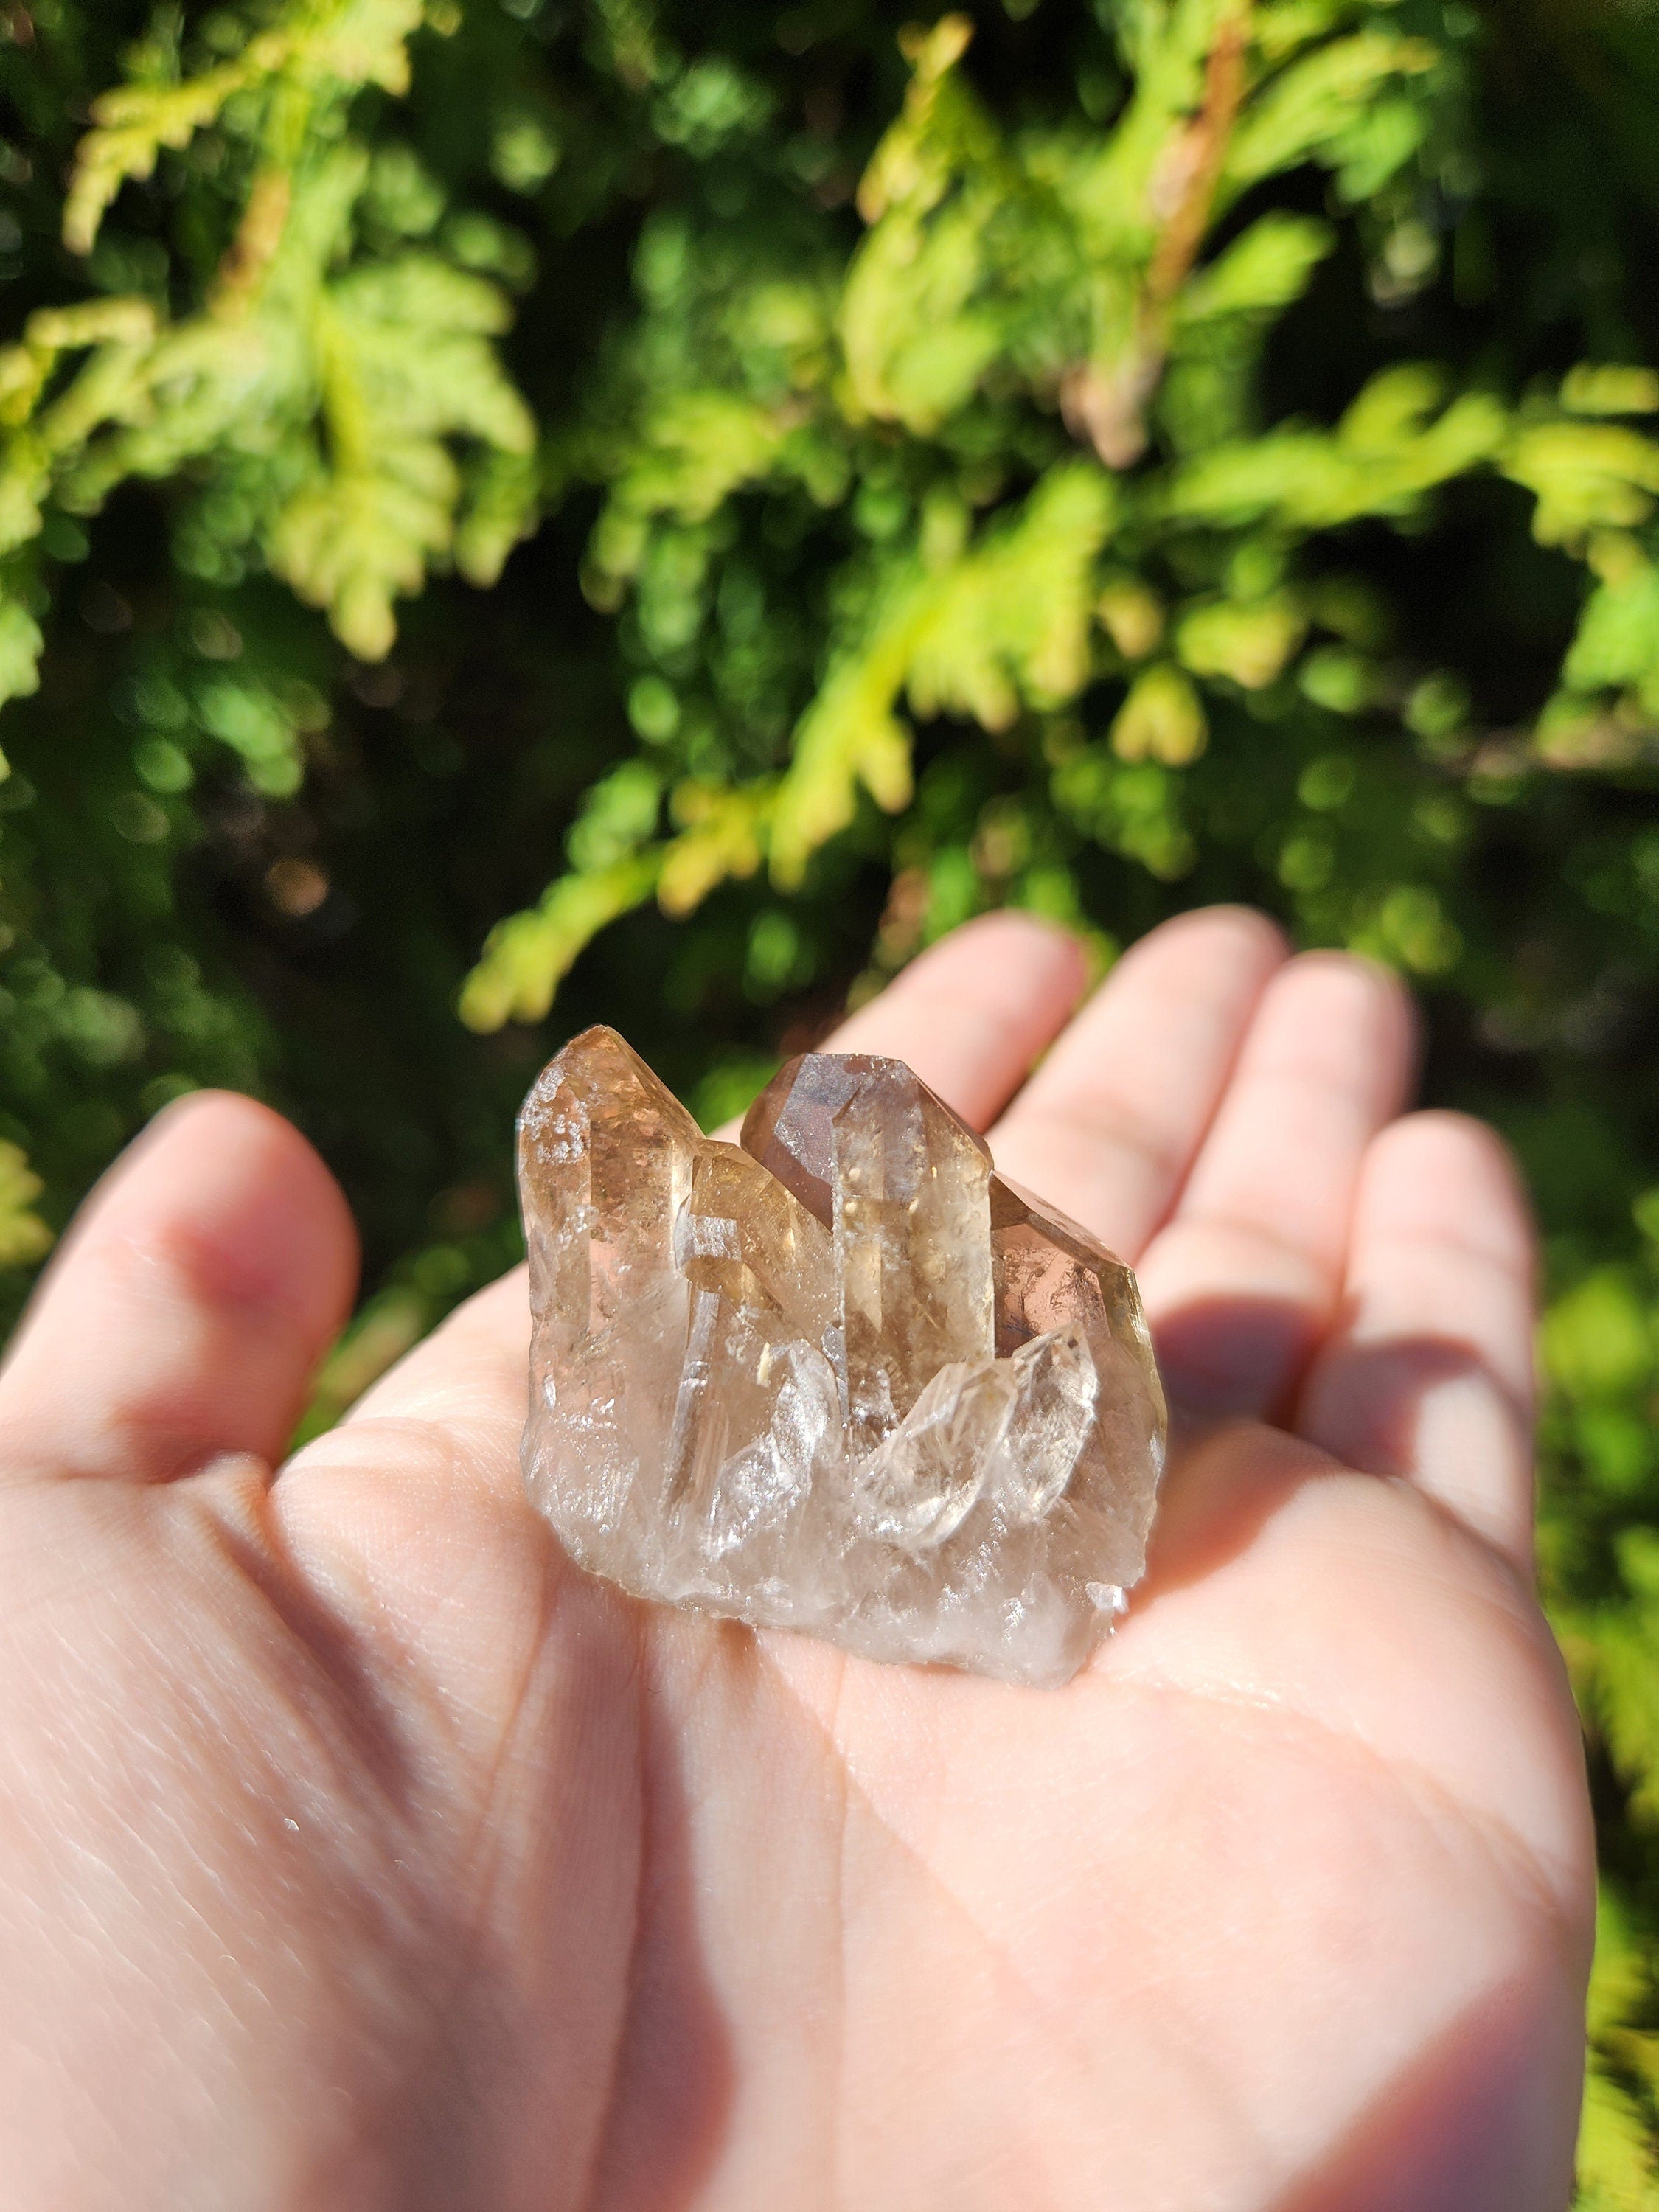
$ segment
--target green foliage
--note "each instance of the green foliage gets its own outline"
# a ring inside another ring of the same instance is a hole
[[[62,231],[73,252],[92,254],[106,211],[126,181],[150,178],[163,148],[182,152],[217,125],[216,159],[246,165],[247,200],[198,313],[173,320],[152,301],[115,298],[35,314],[0,362],[0,557],[10,554],[4,639],[11,690],[27,682],[28,611],[41,587],[30,553],[50,503],[88,517],[128,477],[172,478],[192,465],[216,464],[221,510],[198,535],[198,573],[253,544],[304,599],[329,611],[339,638],[362,659],[383,659],[395,639],[394,597],[421,589],[429,564],[459,552],[474,581],[494,581],[533,498],[534,422],[490,347],[511,319],[500,288],[428,248],[388,243],[358,252],[371,165],[368,149],[341,137],[347,102],[362,86],[408,89],[408,41],[428,12],[419,0],[305,0],[243,43],[234,61],[179,75],[176,21],[137,52],[135,80],[99,99],[68,190]],[[409,225],[427,228],[443,204],[416,194]],[[502,471],[477,466],[481,457],[520,463],[505,501]],[[384,191],[369,213],[383,230],[398,224]],[[460,510],[481,494],[493,511],[485,526]],[[456,446],[475,456],[471,489]]]
[[[15,1144],[0,1142],[0,1267],[14,1269],[30,1266],[42,1260],[55,1241],[51,1230],[32,1207],[43,1194],[45,1184],[28,1167],[24,1153]]]
[[[741,1106],[779,1058],[960,919],[1008,902],[1070,921],[1102,957],[1174,908],[1212,896],[1265,902],[1307,943],[1352,945],[1405,969],[1430,997],[1431,1094],[1495,1115],[1522,1148],[1550,1242],[1545,1569],[1589,1729],[1608,1878],[1582,2176],[1586,2209],[1659,2203],[1652,1941],[1659,1917],[1659,543],[1658,23],[1650,11],[1537,0],[990,0],[917,26],[883,1],[240,0],[207,11],[138,0],[36,0],[0,13],[0,1261],[11,1304],[78,1194],[149,1112],[199,1083],[264,1090],[298,1114],[342,1171],[366,1227],[372,1296],[321,1383],[313,1424],[329,1419],[435,1315],[515,1254],[507,1133],[534,1065],[583,1019],[618,1019],[714,1123]]]
[[[1546,1316],[1542,1347],[1556,1390],[1547,1424],[1557,1465],[1572,1472],[1547,1502],[1545,1547],[1562,1589],[1594,1587],[1595,1601],[1560,1604],[1558,1620],[1591,1738],[1619,1778],[1628,1831],[1609,1839],[1609,1856],[1650,1903],[1650,1841],[1659,1824],[1659,1534],[1642,1512],[1659,1467],[1659,1194],[1647,1192],[1634,1208],[1645,1249],[1639,1262],[1603,1265],[1581,1275],[1553,1301]],[[1590,2062],[1581,2157],[1581,2196],[1585,2212],[1642,2212],[1659,2203],[1659,1994],[1654,1986],[1652,1949],[1620,1895],[1605,1895],[1590,2005]],[[1586,1575],[1590,1558],[1600,1554],[1600,1572]]]
[[[795,328],[811,339],[770,399],[723,385],[653,401],[600,465],[615,487],[594,535],[592,575],[606,605],[635,586],[673,726],[689,640],[646,600],[657,563],[703,572],[720,516],[754,491],[845,507],[870,547],[842,565],[823,681],[794,727],[787,770],[744,781],[692,830],[578,889],[573,882],[495,936],[464,1001],[475,1024],[541,1017],[581,937],[655,892],[678,914],[765,854],[780,889],[799,890],[816,851],[854,823],[861,790],[890,814],[911,804],[914,738],[899,704],[924,721],[948,713],[995,733],[1068,705],[1112,665],[1092,614],[1105,588],[1171,597],[1176,665],[1141,672],[1111,726],[1117,756],[1184,768],[1205,748],[1210,722],[1192,676],[1235,696],[1273,686],[1325,623],[1304,580],[1327,535],[1373,517],[1409,524],[1447,483],[1488,470],[1533,495],[1535,539],[1590,558],[1605,577],[1536,739],[1559,755],[1596,743],[1659,679],[1640,614],[1647,559],[1637,538],[1659,488],[1659,446],[1622,423],[1580,418],[1652,410],[1647,373],[1581,364],[1559,394],[1455,392],[1439,365],[1401,362],[1372,374],[1331,430],[1291,422],[1246,436],[1237,412],[1275,313],[1299,299],[1335,239],[1329,222],[1268,209],[1200,264],[1206,234],[1249,188],[1310,160],[1333,167],[1337,204],[1353,193],[1354,163],[1374,194],[1419,150],[1442,103],[1449,58],[1434,42],[1361,21],[1368,9],[1188,5],[1126,13],[1120,42],[1133,79],[1111,129],[1002,131],[963,74],[972,26],[957,15],[905,40],[913,74],[902,114],[879,142],[858,195],[868,226],[826,325],[814,300],[796,302]],[[1039,471],[1021,507],[986,480],[992,518],[974,535],[972,454],[1022,396],[1031,411],[1012,443],[1015,474]],[[1316,704],[1358,714],[1373,691],[1364,663],[1314,647],[1296,672]],[[1427,891],[1408,885],[1384,948],[1431,974],[1449,943]],[[1174,410],[1164,455],[1121,475],[1146,451],[1146,410],[1222,363],[1232,392]],[[777,311],[775,272],[729,281],[720,310],[726,327],[760,329]],[[1376,119],[1410,83],[1424,88],[1412,128],[1378,138]],[[1053,450],[1056,404],[1098,460]],[[910,483],[896,477],[890,424],[910,434]],[[1163,840],[1165,861],[1189,849],[1178,833]],[[648,317],[636,346],[663,345]]]
[[[1634,2023],[1651,2013],[1650,1965],[1626,1912],[1613,1893],[1604,1890],[1598,1917],[1596,1957],[1588,2008],[1589,2048],[1584,2112],[1580,2140],[1578,2212],[1650,2212],[1659,2202],[1659,2163],[1656,2163],[1652,2142],[1659,2105],[1659,2035]]]

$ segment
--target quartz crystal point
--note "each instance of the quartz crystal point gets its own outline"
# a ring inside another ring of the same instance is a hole
[[[520,1166],[535,1322],[524,1466],[532,1495],[579,1563],[643,1596],[816,1634],[872,1659],[943,1662],[1018,1682],[1063,1682],[1084,1662],[1141,1573],[1165,1443],[1164,1400],[1133,1274],[1078,1225],[995,1175],[986,1145],[898,1061],[858,1055],[807,1054],[787,1065],[749,1114],[740,1147],[703,1139],[692,1118],[613,1031],[595,1028],[569,1043],[537,1081],[520,1121]]]

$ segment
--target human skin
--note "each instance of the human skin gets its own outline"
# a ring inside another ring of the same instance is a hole
[[[1059,1692],[858,1662],[811,1642],[642,1606],[574,1571],[520,1488],[528,1322],[521,1274],[475,1298],[325,1437],[281,1463],[310,1376],[351,1304],[356,1249],[344,1200],[303,1139],[261,1106],[218,1095],[172,1107],[95,1193],[46,1279],[0,1380],[0,2209],[19,2212],[1564,2212],[1578,2104],[1594,1863],[1579,1739],[1562,1668],[1531,1587],[1531,1233],[1516,1178],[1489,1132],[1443,1113],[1401,1117],[1414,1047],[1407,1002],[1380,970],[1328,954],[1293,958],[1261,917],[1218,908],[1170,923],[1134,948],[1082,1010],[1083,957],[1066,938],[1015,915],[975,922],[919,961],[839,1042],[900,1056],[990,1136],[998,1163],[1137,1264],[1180,1417],[1147,1579],[1094,1663]]]

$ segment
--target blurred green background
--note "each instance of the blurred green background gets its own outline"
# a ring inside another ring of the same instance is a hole
[[[614,1021],[712,1123],[933,938],[985,907],[1017,902],[1077,925],[1102,963],[1163,915],[1218,896],[1267,905],[1306,944],[1351,944],[1399,965],[1429,1008],[1428,1095],[1495,1118],[1526,1160],[1547,1236],[1545,1574],[1590,1740],[1606,1879],[1582,2179],[1584,2208],[1659,2208],[1659,13],[1601,0],[991,0],[925,24],[877,0],[256,0],[217,9],[109,0],[0,0],[0,1266],[7,1318],[87,1185],[161,1104],[204,1083],[255,1090],[295,1116],[341,1175],[365,1231],[368,1303],[319,1389],[323,1424],[452,1303],[516,1256],[509,1129],[533,1070],[577,1026]]]

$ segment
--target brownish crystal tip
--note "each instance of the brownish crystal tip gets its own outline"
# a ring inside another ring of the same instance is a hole
[[[743,1124],[740,1140],[744,1149],[768,1168],[826,1227],[833,1225],[832,1167],[836,1116],[883,1077],[895,1084],[912,1086],[917,1097],[949,1121],[981,1151],[988,1167],[992,1156],[983,1139],[957,1117],[902,1062],[872,1055],[809,1054],[790,1059],[751,1105]]]

